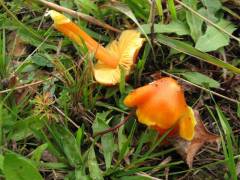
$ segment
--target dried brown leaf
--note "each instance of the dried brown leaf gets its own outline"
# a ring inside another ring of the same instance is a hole
[[[194,158],[199,150],[203,147],[205,143],[217,143],[217,145],[219,145],[220,139],[220,137],[208,131],[204,125],[200,117],[199,112],[195,110],[194,113],[195,113],[195,117],[197,121],[197,123],[195,127],[195,133],[194,137],[192,141],[186,141],[179,137],[175,138],[177,137],[171,139],[171,143],[177,148],[177,150],[179,153],[184,159],[190,168],[192,167],[193,161]]]
[[[26,55],[27,51],[26,50],[26,45],[22,39],[15,33],[17,32],[12,32],[8,37],[8,42],[7,49],[10,56],[19,57]]]

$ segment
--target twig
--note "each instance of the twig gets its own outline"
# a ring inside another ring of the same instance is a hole
[[[124,119],[124,120],[120,122],[120,123],[113,127],[97,133],[94,135],[93,136],[94,138],[98,136],[101,136],[105,134],[113,131],[119,128],[126,123],[135,112],[135,110],[132,110]]]
[[[44,82],[52,79],[54,77],[50,77],[44,80],[41,80],[31,83],[20,86],[13,88],[8,89],[0,91],[0,95],[5,93],[21,89],[25,89],[24,88],[40,84]]]
[[[63,7],[51,2],[49,2],[45,0],[38,0],[38,2],[40,2],[46,6],[50,8],[54,9],[58,11],[64,12],[70,15],[81,19],[89,22],[90,23],[100,26],[106,29],[108,29],[115,32],[121,32],[120,30],[111,26],[110,25],[100,21],[93,17],[80,12],[77,12],[73,10]]]
[[[78,129],[80,128],[80,126],[76,124],[73,120],[64,114],[59,108],[54,105],[52,105],[53,108],[64,117]]]

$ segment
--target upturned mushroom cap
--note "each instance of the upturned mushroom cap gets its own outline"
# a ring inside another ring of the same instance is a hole
[[[115,40],[112,42],[105,48],[100,44],[93,39],[85,32],[81,29],[68,18],[62,14],[56,11],[52,10],[48,12],[54,21],[54,26],[57,30],[61,32],[66,36],[80,45],[82,45],[84,41],[89,51],[93,53],[98,61],[94,67],[94,74],[96,81],[102,84],[107,85],[114,85],[120,82],[121,72],[124,72],[124,75],[127,76],[129,75],[133,64],[135,63],[138,53],[145,39],[140,38],[140,32],[133,30],[127,30],[122,32],[120,36],[119,40]]]
[[[134,91],[127,96],[124,101],[124,104],[129,107],[137,107],[136,113],[139,121],[144,124],[151,127],[157,127],[157,129],[161,129],[163,132],[177,125],[179,130],[179,134],[183,139],[191,140],[194,134],[194,130],[195,122],[194,117],[191,113],[191,111],[187,105],[185,99],[184,94],[181,88],[175,80],[169,77],[166,77],[139,88]]]
[[[118,40],[115,40],[109,44],[106,48],[111,54],[115,54],[118,58],[118,66],[115,68],[110,67],[106,64],[100,61],[98,61],[96,65],[94,67],[94,72],[95,78],[99,83],[107,85],[114,85],[120,82],[121,72],[121,67],[124,72],[125,76],[129,76],[132,67],[135,62],[140,48],[141,48],[144,41],[144,38],[140,38],[140,32],[139,32],[135,30],[126,30],[121,33],[121,34]]]

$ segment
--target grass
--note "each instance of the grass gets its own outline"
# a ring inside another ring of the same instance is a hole
[[[122,71],[120,85],[112,86],[102,86],[94,80],[92,69],[95,62],[93,54],[89,53],[86,46],[80,47],[58,32],[53,28],[51,18],[43,16],[48,7],[40,1],[0,1],[0,134],[0,176],[8,180],[29,179],[64,179],[69,180],[84,179],[168,179],[238,179],[239,149],[239,86],[240,82],[239,41],[237,25],[239,21],[237,14],[239,7],[233,6],[230,2],[222,3],[217,0],[205,0],[203,5],[201,1],[157,1],[151,4],[149,0],[93,1],[89,0],[65,1],[55,1],[59,6],[73,10],[81,13],[74,17],[67,15],[99,42],[106,44],[119,35],[116,31],[127,29],[138,29],[146,39],[144,46],[140,51],[137,62],[131,75],[126,80]],[[165,142],[168,132],[161,136],[154,130],[138,123],[137,119],[123,103],[123,100],[129,92],[160,77],[169,75],[177,78],[184,89],[187,102],[199,111],[205,125],[210,131],[220,135],[221,143],[219,151],[212,145],[206,144],[195,157],[193,164],[193,168],[189,169],[183,158],[178,154],[176,148]],[[212,40],[210,46],[214,45],[215,50],[210,49],[205,51],[198,49],[197,42],[205,36]],[[128,115],[129,120],[121,126],[107,133],[102,132],[124,121]],[[228,24],[227,29],[220,26],[218,22],[224,19]],[[17,55],[17,51],[26,48],[23,54]],[[16,32],[16,36],[10,38],[12,32]],[[195,72],[199,72],[202,76],[197,76]],[[192,79],[185,78],[190,74]],[[25,45],[19,46],[19,41]],[[194,23],[190,20],[200,21]],[[204,77],[204,81],[198,77]]]

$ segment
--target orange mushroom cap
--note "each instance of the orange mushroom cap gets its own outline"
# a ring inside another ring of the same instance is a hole
[[[169,77],[166,77],[139,88],[130,93],[124,100],[124,104],[129,107],[135,107],[137,108],[136,112],[139,122],[151,127],[155,128],[161,132],[164,132],[171,128],[175,126],[178,128],[178,132],[181,137],[187,140],[191,140],[194,135],[194,129],[196,122],[191,108],[187,106],[185,99],[184,94],[181,88],[175,80]]]
[[[121,34],[118,40],[114,40],[105,48],[113,54],[115,54],[118,58],[118,66],[115,68],[110,67],[104,63],[100,61],[98,61],[96,65],[94,67],[94,72],[95,78],[99,83],[107,85],[114,85],[120,82],[121,72],[121,67],[124,72],[125,76],[129,75],[131,71],[131,69],[135,62],[140,48],[141,48],[144,41],[144,38],[140,38],[140,32],[139,32],[135,30],[126,30],[121,33]]]
[[[119,40],[115,40],[112,42],[105,48],[100,44],[90,37],[87,33],[82,30],[68,18],[61,14],[53,10],[52,9],[49,13],[51,17],[54,21],[54,27],[72,40],[81,45],[83,40],[89,50],[89,51],[94,53],[97,60],[99,60],[94,67],[94,74],[96,81],[102,84],[107,85],[114,85],[120,82],[121,72],[121,67],[124,72],[125,76],[129,76],[132,66],[136,60],[139,50],[144,42],[144,38],[140,38],[140,32],[133,30],[127,30],[122,32],[120,36]]]

